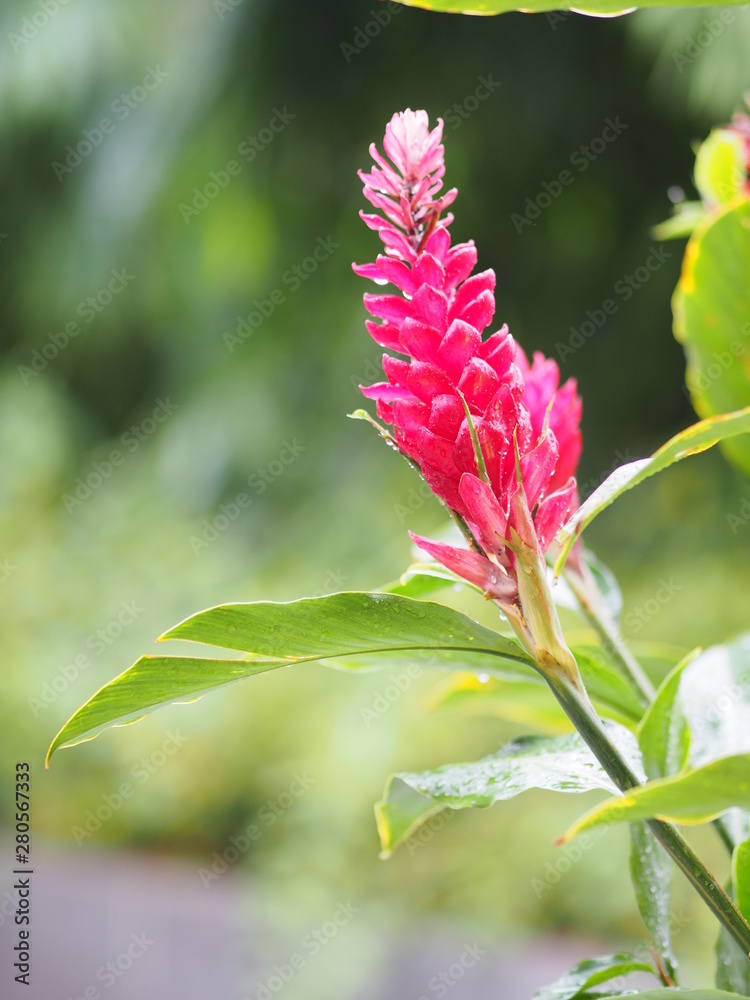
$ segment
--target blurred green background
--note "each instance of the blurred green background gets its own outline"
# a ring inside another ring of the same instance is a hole
[[[683,244],[667,244],[649,280],[627,297],[616,288],[657,250],[648,228],[668,215],[667,189],[678,184],[691,196],[692,142],[735,111],[749,82],[750,9],[732,7],[733,21],[703,46],[694,40],[718,10],[651,11],[609,21],[570,15],[451,18],[403,8],[378,28],[372,1],[211,0],[71,0],[65,5],[3,4],[0,91],[2,370],[0,374],[1,606],[0,819],[9,827],[12,762],[29,758],[34,766],[34,837],[51,850],[158,852],[201,867],[305,771],[315,782],[241,859],[276,930],[309,925],[349,894],[362,902],[370,926],[479,928],[485,940],[512,940],[540,932],[584,934],[612,950],[645,937],[627,883],[624,840],[611,832],[550,891],[537,895],[532,884],[558,856],[551,842],[582,807],[572,799],[531,794],[486,813],[461,814],[418,850],[381,863],[371,808],[389,772],[485,755],[519,730],[504,723],[424,710],[433,679],[425,673],[374,723],[367,714],[392,681],[388,674],[345,675],[314,666],[271,674],[67,751],[44,774],[42,753],[67,716],[180,618],[209,604],[376,587],[399,575],[409,559],[408,529],[430,533],[442,523],[439,508],[421,497],[411,470],[347,413],[362,404],[356,384],[376,380],[380,353],[364,331],[363,283],[349,265],[375,258],[377,239],[356,216],[364,203],[356,173],[393,112],[408,106],[451,117],[445,133],[448,182],[460,186],[453,240],[475,238],[482,265],[498,275],[497,312],[525,348],[555,355],[605,299],[616,298],[618,311],[561,365],[564,377],[576,375],[583,396],[585,449],[580,478],[587,493],[618,463],[647,453],[694,417],[684,391],[684,357],[671,335],[670,295],[678,277]],[[725,514],[737,511],[750,487],[719,455],[708,454],[646,484],[598,521],[588,542],[622,579],[626,623],[670,575],[680,591],[656,616],[625,633],[689,647],[710,644],[747,628],[750,528],[731,533]],[[327,997],[357,996],[356,982],[384,957],[365,930],[325,987]],[[679,886],[677,899],[691,917],[677,943],[691,978],[710,958],[713,930]],[[74,828],[126,779],[137,789],[115,816],[78,846]],[[576,181],[520,231],[513,221],[567,168]],[[601,135],[608,118],[628,126],[580,171],[570,158]],[[240,344],[226,342],[259,302],[269,314]],[[163,765],[157,751],[175,730],[188,739]],[[232,519],[221,516],[243,491],[253,501]],[[155,754],[160,762],[141,784],[132,770]],[[495,85],[487,99],[473,99],[483,78]],[[317,245],[324,260],[303,269]]]

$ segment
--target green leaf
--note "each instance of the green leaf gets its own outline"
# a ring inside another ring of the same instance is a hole
[[[690,744],[690,728],[679,698],[681,677],[685,668],[701,650],[694,650],[676,666],[664,680],[640,723],[638,734],[639,745],[643,756],[644,768],[649,779],[663,778],[678,773],[687,763]]]
[[[572,725],[544,681],[500,679],[468,672],[452,673],[443,679],[431,693],[427,705],[428,710],[443,709],[457,709],[502,719],[524,725],[547,734],[561,734],[571,731]]]
[[[48,751],[48,760],[57,748],[97,734],[103,728],[168,703],[258,673],[301,662],[323,660],[348,669],[419,662],[441,669],[474,669],[500,676],[535,676],[533,661],[518,643],[476,623],[460,613],[442,605],[386,594],[346,593],[288,603],[262,602],[221,606],[192,616],[161,637],[185,639],[245,652],[247,659],[225,661],[193,658],[143,657],[131,668],[101,689],[65,724]]]
[[[708,212],[703,202],[698,201],[683,202],[675,206],[674,213],[670,218],[651,228],[651,234],[654,239],[662,241],[690,236],[697,226],[707,218]]]
[[[535,662],[516,640],[484,627],[461,613],[441,604],[415,600],[392,594],[349,592],[285,603],[261,602],[220,606],[195,614],[166,633],[161,639],[182,639],[242,651],[249,655],[282,659],[285,663],[321,659],[347,665],[378,663],[386,656],[389,662],[411,662],[416,651],[433,655],[434,666],[452,669],[472,667],[502,676],[537,676],[530,670]]]
[[[717,967],[716,972],[716,983],[717,987],[735,990],[744,996],[750,996],[750,963],[743,951],[722,926],[718,938],[716,948]],[[732,860],[732,877],[727,888],[728,893],[746,918],[750,915],[750,840],[745,840],[734,849]]]
[[[638,906],[645,924],[652,936],[669,975],[674,978],[676,963],[671,940],[671,889],[674,867],[672,860],[643,821],[630,824],[631,847],[630,856],[630,871]],[[679,699],[680,682],[685,669],[699,651],[695,650],[681,661],[664,680],[641,722],[638,732],[638,739],[647,776],[652,780],[678,773],[686,765],[690,743],[690,730]]]
[[[671,1000],[671,998],[678,998],[678,1000],[744,1000],[739,994],[709,989],[688,990],[665,988],[667,989],[649,990],[635,994],[642,1000]],[[625,1000],[633,995],[632,993],[624,994],[611,995],[611,1000]]]
[[[555,573],[559,575],[570,551],[580,533],[605,509],[624,493],[678,461],[692,455],[703,452],[719,442],[750,431],[750,405],[742,410],[705,419],[689,427],[673,437],[650,457],[625,464],[614,471],[577,510],[556,536],[561,549],[555,565]]]
[[[743,138],[737,133],[725,128],[717,128],[712,130],[708,137],[700,146],[697,153],[694,171],[695,184],[704,202],[710,206],[717,206],[731,201],[741,193],[747,180],[746,157]]]
[[[690,763],[695,766],[717,758],[739,753],[750,753],[750,632],[728,643],[710,647],[698,655],[685,669],[680,684],[680,700],[691,729]]]
[[[566,841],[584,830],[603,825],[658,817],[675,823],[700,824],[715,818],[734,806],[750,807],[750,754],[741,754],[713,761],[699,768],[685,771],[674,777],[657,780],[629,791],[621,797],[609,799],[594,808],[572,826],[562,839]]]
[[[526,679],[499,678],[473,673],[458,673],[446,678],[435,691],[430,703],[431,708],[444,707],[463,708],[535,727],[547,733],[569,732],[571,725],[543,679],[537,674]],[[640,720],[644,710],[629,684],[604,659],[599,647],[573,645],[572,649],[588,694],[601,714],[615,721],[631,727]]]
[[[497,753],[475,762],[449,765],[423,772],[403,772],[391,776],[386,785],[383,798],[376,806],[376,816],[384,857],[388,856],[428,818],[440,809],[486,808],[499,801],[508,799],[532,788],[568,793],[579,793],[597,789],[613,790],[612,783],[577,733],[557,737],[520,737]],[[630,760],[638,755],[633,735],[623,728],[610,724],[610,734]]]
[[[596,958],[583,960],[575,966],[569,972],[554,983],[534,993],[533,1000],[574,1000],[593,987],[617,977],[622,977],[634,972],[647,972],[655,975],[654,969],[651,965],[637,959],[631,953],[620,953]]]
[[[623,605],[623,597],[617,579],[611,570],[604,564],[588,549],[584,548],[583,556],[600,594],[604,605],[610,617],[615,624],[619,626]]]
[[[699,227],[687,245],[681,277],[673,298],[674,335],[683,345],[687,360],[686,383],[698,415],[709,417],[748,406],[750,402],[750,200],[744,197],[735,200],[711,215],[710,224]],[[750,475],[750,438],[736,438],[721,445],[725,454],[746,473]]]
[[[167,704],[195,699],[207,691],[283,665],[278,662],[210,659],[162,656],[143,656],[130,668],[103,687],[69,719],[54,739],[47,753],[47,765],[56,750],[90,740],[112,725],[123,725],[138,721],[147,713]]]
[[[397,581],[387,585],[382,588],[384,592],[417,599],[423,599],[449,587],[460,585],[474,589],[481,594],[479,589],[458,577],[437,563],[425,562],[412,564]]]
[[[734,887],[736,902],[739,910],[746,919],[750,919],[750,838],[737,845],[733,853],[732,864],[732,880]]]
[[[603,652],[599,647],[573,645],[572,650],[578,664],[580,673],[587,691],[592,700],[609,715],[614,710],[619,717],[617,721],[624,720],[638,723],[643,714],[643,708],[637,696],[628,682],[605,660]]]
[[[671,937],[671,886],[675,866],[668,854],[658,842],[644,822],[630,824],[631,847],[630,854],[630,871],[639,910],[670,977],[674,979],[676,964]]]
[[[518,4],[518,0],[397,0],[407,6],[447,13],[459,13],[477,15],[494,15],[518,10],[528,13],[535,13],[556,10],[564,11],[567,15],[572,12],[597,16],[614,16],[629,13],[637,8],[646,8],[663,6],[674,7],[691,7],[715,4],[716,0],[639,0],[629,6],[624,6],[624,0],[586,0],[585,6],[572,8],[563,0],[526,0],[522,6]],[[725,0],[721,0],[721,5],[726,6]]]

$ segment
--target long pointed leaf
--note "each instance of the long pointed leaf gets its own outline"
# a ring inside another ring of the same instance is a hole
[[[245,659],[225,660],[165,656],[145,657],[101,689],[67,721],[53,741],[48,752],[48,762],[56,749],[91,737],[108,726],[139,716],[162,705],[259,673],[297,663],[321,660],[348,668],[394,665],[405,661],[445,669],[475,669],[500,676],[535,676],[533,661],[517,642],[482,626],[446,606],[392,595],[357,593],[346,593],[282,604],[266,602],[229,605],[198,613],[168,632],[163,638],[188,639],[248,653]]]
[[[498,753],[474,762],[448,765],[425,772],[403,772],[392,776],[387,783],[383,798],[376,806],[376,815],[384,856],[388,856],[437,810],[447,807],[456,810],[468,808],[486,808],[497,802],[511,798],[532,788],[567,793],[578,793],[599,789],[612,791],[614,786],[578,734],[574,733],[559,737],[520,737]],[[609,728],[613,738],[631,760],[637,760],[637,748],[634,737],[625,728],[610,724]]]
[[[621,797],[609,799],[597,806],[573,825],[562,839],[566,841],[584,830],[598,826],[658,817],[675,823],[698,824],[712,820],[734,806],[750,808],[750,754],[741,754],[713,761],[699,768],[685,771],[674,777],[659,780],[631,790]]]
[[[719,442],[750,431],[750,405],[742,410],[705,419],[689,427],[669,440],[650,457],[625,464],[614,471],[588,498],[561,529],[557,536],[561,549],[555,564],[555,573],[559,574],[575,541],[584,529],[605,509],[624,493],[683,458],[705,451]]]

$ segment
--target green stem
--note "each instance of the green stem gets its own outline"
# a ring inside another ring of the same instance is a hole
[[[712,912],[742,949],[744,954],[750,959],[750,927],[713,875],[674,826],[661,820],[650,819],[647,824],[657,839],[667,851],[692,884]],[[609,736],[584,692],[561,673],[555,674],[547,672],[545,676],[560,705],[608,775],[623,793],[638,786],[640,782]]]
[[[615,624],[604,605],[595,584],[587,570],[582,575],[572,570],[566,570],[565,578],[579,603],[586,618],[599,634],[604,642],[604,647],[625,677],[629,680],[646,707],[653,699],[656,692],[651,682],[636,659],[625,644]]]
[[[591,575],[583,563],[583,575],[571,570],[566,572],[566,579],[580,605],[585,616],[604,641],[605,647],[624,675],[632,684],[646,705],[650,704],[657,693],[637,660],[625,644],[603,603]],[[715,819],[713,825],[719,837],[731,856],[734,850],[734,841],[722,820]]]

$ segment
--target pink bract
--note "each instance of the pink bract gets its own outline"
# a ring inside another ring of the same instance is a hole
[[[387,159],[372,145],[369,150],[376,164],[369,173],[360,171],[365,197],[381,214],[360,213],[367,225],[378,232],[385,250],[374,263],[353,267],[358,274],[395,287],[395,294],[364,294],[365,309],[374,317],[366,326],[376,343],[404,357],[382,356],[386,381],[362,388],[363,395],[376,401],[378,417],[390,424],[397,447],[417,464],[433,492],[466,523],[476,544],[474,552],[415,537],[422,549],[500,602],[512,603],[515,590],[514,558],[508,546],[515,516],[511,499],[518,489],[517,462],[539,549],[544,552],[577,502],[575,474],[581,450],[580,418],[582,405],[572,378],[560,387],[558,365],[537,352],[530,363],[505,326],[484,338],[495,312],[495,273],[491,270],[473,273],[478,257],[473,241],[452,246],[448,229],[453,217],[441,215],[456,196],[455,188],[440,197],[445,167],[441,120],[431,131],[425,111],[396,113],[386,128],[383,146]]]

